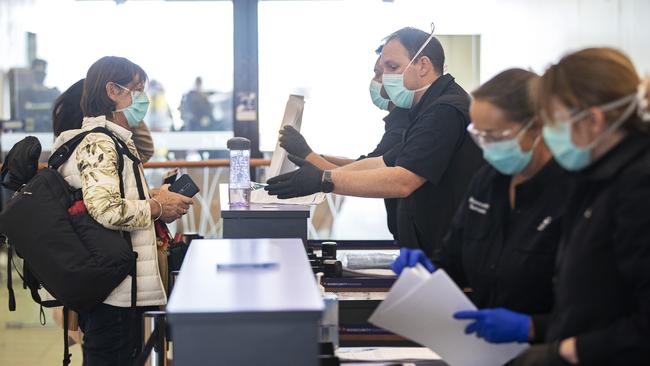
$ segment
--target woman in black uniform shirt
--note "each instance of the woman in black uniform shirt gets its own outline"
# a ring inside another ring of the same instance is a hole
[[[558,163],[571,172],[576,186],[568,202],[565,219],[567,229],[563,232],[559,250],[554,286],[555,300],[552,316],[545,322],[535,322],[535,331],[548,342],[533,347],[515,361],[515,365],[650,365],[650,212],[650,102],[648,92],[649,81],[641,81],[631,60],[619,51],[608,48],[592,48],[569,54],[550,67],[534,88],[535,96],[545,117],[544,138]]]
[[[473,332],[491,342],[528,342],[532,320],[527,314],[549,313],[552,305],[552,278],[556,251],[560,234],[560,221],[566,196],[567,174],[551,159],[551,155],[542,138],[542,120],[536,117],[528,95],[529,84],[538,75],[521,69],[511,69],[501,73],[474,91],[470,114],[473,122],[467,130],[482,149],[484,158],[489,164],[480,169],[473,179],[465,199],[455,216],[439,257],[434,259],[437,265],[445,269],[459,286],[472,288],[470,296],[477,307],[489,309],[456,313],[455,318],[473,320],[466,329],[467,334]],[[404,249],[392,267],[398,275],[404,267],[422,263],[432,271],[434,267],[421,251]]]

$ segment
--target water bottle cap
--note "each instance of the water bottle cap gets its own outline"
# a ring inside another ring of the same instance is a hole
[[[241,137],[233,137],[227,141],[227,148],[230,150],[250,150],[250,148],[251,144],[249,139]]]

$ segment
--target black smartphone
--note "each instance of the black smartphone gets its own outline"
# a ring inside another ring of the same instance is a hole
[[[165,173],[165,174],[163,177],[163,185],[165,184],[169,184],[171,185],[174,181],[175,183],[178,173],[178,169],[173,169],[169,171]]]
[[[187,197],[192,197],[200,191],[198,187],[192,180],[189,175],[183,174],[174,182],[169,186],[169,191],[181,194]]]

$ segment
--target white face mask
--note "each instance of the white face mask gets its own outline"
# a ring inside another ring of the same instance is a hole
[[[407,65],[401,74],[388,74],[384,73],[382,77],[384,88],[393,103],[398,107],[408,109],[412,107],[415,93],[428,89],[431,84],[425,86],[421,88],[414,90],[407,89],[404,83],[404,74],[417,58],[425,47],[426,47],[433,37],[433,31],[427,39]]]

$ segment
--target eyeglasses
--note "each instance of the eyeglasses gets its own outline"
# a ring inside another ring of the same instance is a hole
[[[484,131],[476,129],[473,123],[470,123],[467,128],[468,132],[477,145],[482,146],[487,144],[505,141],[520,137],[532,124],[534,118],[532,118],[520,127],[497,131]]]
[[[116,85],[122,89],[127,91],[129,92],[136,91],[140,91],[140,92],[144,91],[144,85],[140,86],[139,86],[135,89],[130,89],[116,82],[111,82]]]
[[[577,108],[572,108],[567,111],[568,117],[566,113],[563,115],[561,111],[556,111],[551,118],[544,110],[541,113],[541,117],[546,125],[555,125],[559,123],[566,123],[571,125],[586,118],[591,112],[590,108],[585,108],[581,110]],[[611,102],[596,106],[596,108],[600,108],[604,113],[624,106],[633,102],[636,95],[632,94],[618,99]]]

